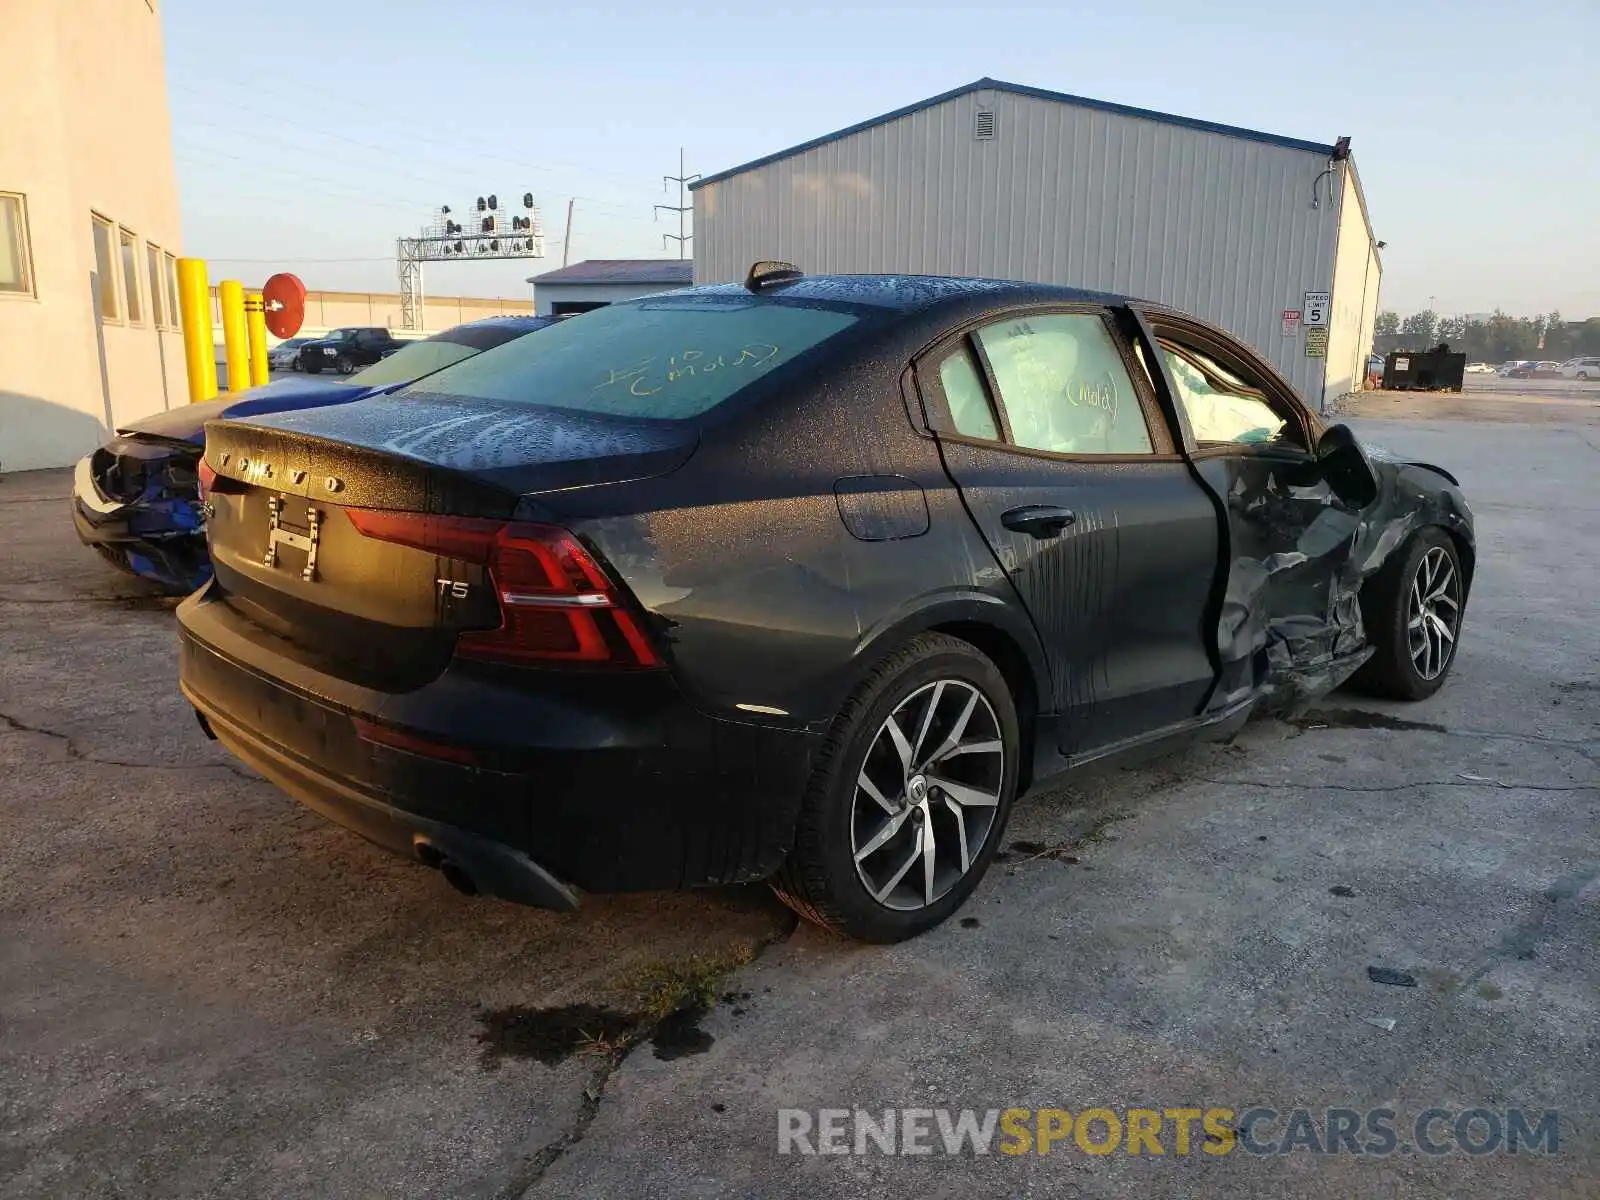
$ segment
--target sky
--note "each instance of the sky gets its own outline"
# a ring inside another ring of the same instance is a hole
[[[188,253],[211,260],[211,275],[258,282],[277,269],[295,270],[312,289],[395,291],[394,238],[416,232],[442,204],[462,213],[479,195],[536,196],[547,240],[543,261],[427,265],[427,293],[527,298],[526,276],[559,266],[568,201],[574,202],[570,258],[676,257],[677,216],[652,207],[678,204],[679,147],[691,172],[713,173],[986,76],[1325,143],[1349,134],[1377,237],[1386,241],[1381,305],[1401,311],[1600,314],[1600,0],[1263,2],[965,3],[810,5],[751,1],[714,7],[592,2],[572,8],[520,0],[276,0],[273,4],[167,0],[163,6],[168,82]]]

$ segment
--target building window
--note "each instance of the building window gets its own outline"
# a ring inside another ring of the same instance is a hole
[[[106,320],[121,321],[121,312],[116,277],[115,256],[113,247],[114,235],[113,225],[110,221],[93,213],[92,219],[99,306],[101,317]]]
[[[165,281],[167,297],[167,306],[172,327],[177,328],[181,326],[181,312],[179,308],[176,263],[176,258],[171,252],[163,252],[165,268],[162,277]],[[153,281],[152,290],[159,285]]]
[[[143,318],[138,271],[138,242],[136,234],[126,229],[119,229],[120,255],[124,293],[130,322],[139,323]]]
[[[30,250],[24,197],[18,194],[0,193],[0,293],[32,294],[33,287],[29,257]]]
[[[152,322],[155,327],[162,328],[169,324],[169,314],[162,282],[162,252],[156,244],[146,242],[146,258],[147,276],[149,283]]]

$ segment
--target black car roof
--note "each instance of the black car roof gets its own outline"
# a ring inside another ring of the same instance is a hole
[[[462,329],[493,328],[512,328],[524,330],[540,329],[554,322],[554,318],[536,316],[525,314],[506,314],[483,318],[455,326],[443,332],[447,333]]]
[[[425,339],[431,342],[439,341],[465,345],[481,351],[492,348],[531,332],[544,328],[555,323],[554,318],[514,315],[487,318],[455,326]]]
[[[1127,303],[1127,296],[1047,284],[957,276],[839,274],[835,275],[807,275],[791,281],[768,285],[759,291],[759,295],[877,306],[912,313],[965,300],[993,306],[1010,302],[1044,302]],[[670,295],[751,295],[743,285],[731,283],[702,286],[681,290]]]

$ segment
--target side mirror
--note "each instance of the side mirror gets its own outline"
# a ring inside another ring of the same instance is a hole
[[[1316,457],[1324,478],[1338,498],[1354,508],[1364,509],[1378,498],[1378,483],[1376,474],[1366,453],[1348,426],[1341,424],[1329,427],[1318,441]]]

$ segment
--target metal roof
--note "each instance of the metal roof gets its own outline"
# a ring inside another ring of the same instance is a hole
[[[1174,125],[1328,156],[1333,153],[1333,146],[1268,133],[997,80],[985,77],[966,85],[789,148],[705,177],[689,185],[693,190],[884,124],[977,91],[1000,91]]]
[[[693,282],[693,262],[686,259],[624,259],[620,260],[588,260],[528,278],[528,282],[535,284],[659,284],[687,286]]]

